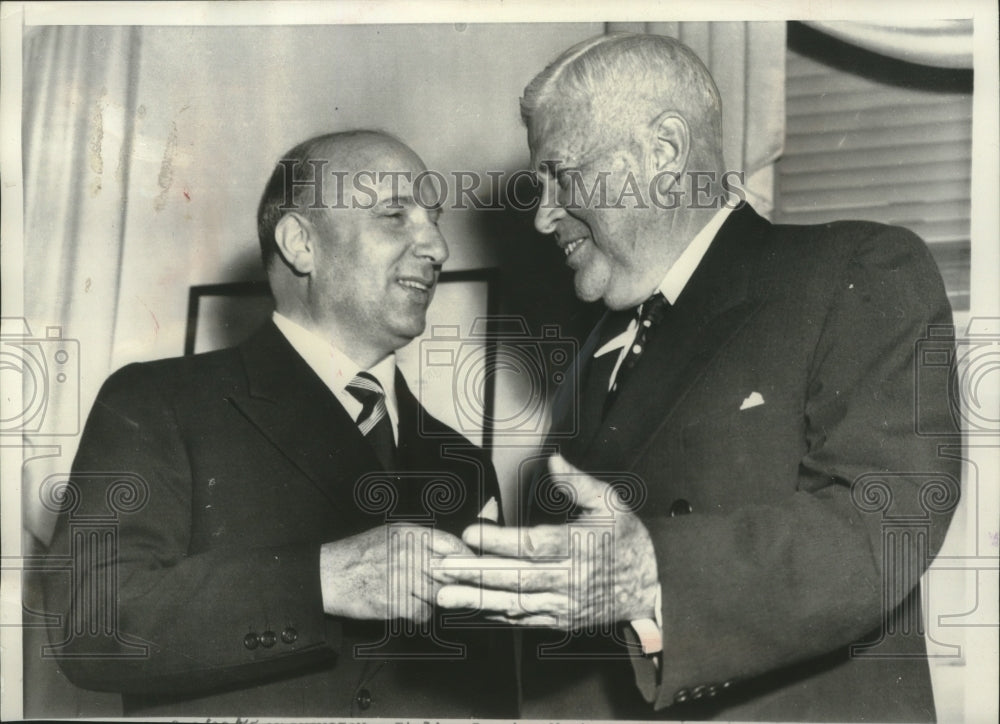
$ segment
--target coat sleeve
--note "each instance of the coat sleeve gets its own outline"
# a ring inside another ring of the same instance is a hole
[[[47,609],[59,615],[62,626],[51,631],[52,650],[68,678],[82,687],[134,694],[180,694],[265,679],[335,658],[340,627],[323,614],[319,579],[318,546],[226,547],[189,555],[192,526],[192,480],[186,446],[169,400],[161,392],[162,368],[134,364],[115,373],[102,388],[88,420],[68,485],[55,496],[63,507],[50,550],[53,555],[68,556],[73,566],[65,575],[46,576]]]
[[[921,367],[920,348],[930,325],[951,325],[951,311],[937,270],[923,242],[905,230],[881,227],[857,244],[829,300],[816,347],[812,352],[802,422],[805,438],[795,491],[778,502],[756,504],[751,500],[727,513],[647,518],[661,581],[664,653],[654,684],[651,664],[640,670],[640,687],[658,709],[688,699],[695,688],[714,690],[843,648],[874,630],[907,597],[940,547],[958,497],[960,460],[941,446],[956,439],[924,434],[920,430],[955,432],[949,397],[949,367]],[[886,520],[912,519],[912,534],[888,545]],[[954,340],[937,338],[938,351],[948,355]],[[903,564],[916,567],[914,575],[900,576]]]

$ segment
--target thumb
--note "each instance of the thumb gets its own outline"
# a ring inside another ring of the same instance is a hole
[[[575,467],[559,454],[555,454],[549,458],[549,471],[559,484],[569,489],[574,497],[576,506],[585,510],[592,510],[606,512],[611,512],[613,503],[609,503],[606,496],[614,496],[618,498],[619,494],[614,488]]]

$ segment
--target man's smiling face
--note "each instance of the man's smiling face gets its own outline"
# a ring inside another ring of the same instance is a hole
[[[345,179],[347,191],[341,202],[312,216],[318,237],[315,271],[309,287],[309,308],[314,321],[329,328],[345,350],[371,349],[383,356],[403,346],[424,331],[427,308],[433,296],[441,265],[448,257],[448,247],[437,226],[440,211],[414,197],[422,189],[412,183],[427,167],[408,147],[387,138],[366,147],[354,174]]]
[[[555,235],[555,241],[567,255],[567,265],[575,271],[574,282],[577,296],[587,302],[602,299],[608,308],[619,309],[640,303],[649,293],[650,264],[661,241],[649,233],[651,206],[649,200],[642,150],[637,144],[626,142],[609,133],[600,133],[587,114],[556,110],[549,111],[539,127],[528,129],[532,163],[542,188],[542,198],[535,219],[535,226],[542,233]]]

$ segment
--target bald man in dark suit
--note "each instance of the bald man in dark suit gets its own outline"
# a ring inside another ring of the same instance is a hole
[[[122,692],[127,715],[254,716],[484,717],[513,715],[512,648],[483,631],[450,625],[434,609],[435,584],[427,574],[434,556],[469,551],[455,535],[498,500],[497,480],[488,456],[421,409],[396,367],[394,351],[420,334],[448,248],[436,224],[440,211],[415,198],[411,180],[426,168],[410,148],[383,133],[361,131],[323,135],[292,148],[275,170],[261,201],[258,222],[263,255],[276,305],[275,317],[239,347],[197,356],[131,365],[115,373],[102,388],[83,435],[52,551],[75,556],[72,576],[49,576],[48,607],[62,614],[65,626],[51,633],[60,664],[71,680],[85,687]],[[363,187],[317,208],[310,183],[317,168],[349,174],[375,171]],[[80,539],[80,522],[108,515],[110,506],[120,512],[115,548],[109,555]]]

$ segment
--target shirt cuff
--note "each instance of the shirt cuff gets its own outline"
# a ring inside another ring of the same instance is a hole
[[[651,656],[663,651],[662,631],[661,588],[657,586],[654,602],[654,619],[645,618],[631,621],[630,624],[638,639],[644,656]]]

